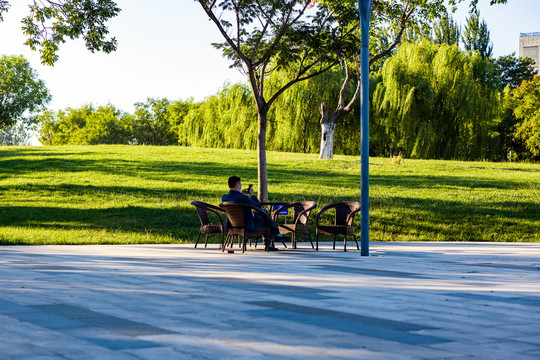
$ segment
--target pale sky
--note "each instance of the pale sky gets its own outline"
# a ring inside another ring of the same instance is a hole
[[[211,44],[222,39],[214,24],[209,21],[198,3],[193,0],[116,0],[122,12],[108,23],[110,32],[119,42],[118,50],[110,54],[97,53],[93,54],[86,50],[81,40],[69,41],[62,45],[59,53],[60,59],[53,67],[41,65],[38,54],[23,45],[25,39],[22,34],[20,21],[27,13],[28,0],[10,0],[11,8],[0,25],[0,54],[13,55],[24,54],[54,96],[49,108],[56,110],[68,107],[77,107],[89,103],[100,105],[111,103],[126,111],[132,112],[134,102],[145,101],[147,97],[165,97],[171,100],[194,98],[197,102],[217,92],[226,81],[244,81],[244,77],[236,70],[228,68],[229,64]],[[490,28],[495,57],[519,51],[519,33],[540,31],[540,0],[511,0],[505,5],[488,6],[490,0],[479,0],[481,13]],[[468,9],[463,5],[455,16],[459,23],[463,24]]]

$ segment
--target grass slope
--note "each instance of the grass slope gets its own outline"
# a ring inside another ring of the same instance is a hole
[[[257,171],[255,151],[169,147],[123,146],[66,146],[62,147],[0,147],[0,244],[63,244],[158,243],[194,242],[198,233],[199,221],[189,201],[195,199],[216,204],[227,190],[227,177],[234,174],[241,176],[244,184],[256,183]],[[392,165],[385,158],[372,158],[370,162],[371,240],[382,241],[540,241],[540,165],[507,163],[406,160],[403,165]],[[268,152],[270,201],[315,200],[320,207],[338,200],[360,200],[360,166],[358,157],[337,156],[334,161],[319,161],[315,155]]]

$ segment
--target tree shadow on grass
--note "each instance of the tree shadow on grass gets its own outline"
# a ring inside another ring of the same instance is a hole
[[[233,165],[211,161],[184,161],[64,158],[65,153],[21,150],[18,155],[26,153],[40,156],[36,159],[10,158],[2,152],[0,158],[0,169],[6,177],[42,174],[50,176],[51,170],[68,173],[94,172],[106,175],[123,175],[148,180],[169,181],[171,188],[157,188],[115,185],[51,184],[33,184],[31,178],[24,184],[1,186],[0,190],[8,194],[13,191],[35,192],[38,198],[44,194],[63,196],[77,196],[98,199],[105,196],[116,197],[129,196],[137,199],[138,205],[103,209],[78,209],[57,207],[7,206],[0,208],[0,225],[40,228],[111,230],[142,234],[152,233],[178,239],[194,240],[198,232],[199,222],[194,209],[188,207],[155,209],[143,204],[150,199],[200,200],[214,203],[227,190],[226,181],[228,176],[236,174],[247,180],[257,178],[257,166]],[[531,202],[466,202],[414,197],[415,191],[423,189],[439,189],[450,192],[454,189],[515,190],[524,187],[521,181],[500,181],[490,178],[441,175],[375,174],[370,177],[371,184],[384,189],[400,189],[410,196],[371,197],[371,228],[383,240],[417,239],[434,240],[474,240],[479,241],[504,239],[522,241],[540,232],[540,204]],[[325,168],[306,170],[289,165],[269,163],[270,201],[286,201],[313,200],[319,204],[319,209],[331,202],[360,199],[360,174],[342,173],[339,169]],[[188,181],[197,183],[214,182],[221,190],[186,189],[179,185]],[[355,185],[358,189],[356,199],[339,191],[339,187],[349,189]],[[324,194],[313,193],[310,188],[328,188]],[[306,188],[294,188],[302,183]]]
[[[63,184],[53,185],[37,184],[27,183],[29,184],[11,185],[0,186],[0,192],[8,193],[19,191],[40,194],[55,194],[55,196],[72,197],[86,197],[98,200],[105,196],[115,197],[120,198],[124,196],[139,198],[140,202],[150,199],[160,198],[164,199],[185,200],[218,197],[217,192],[199,189],[169,188],[165,189],[146,187],[120,186],[102,186],[71,184]]]
[[[533,202],[500,201],[496,202],[489,201],[469,203],[454,201],[405,197],[380,198],[374,196],[371,200],[372,215],[371,220],[371,230],[377,233],[380,240],[397,240],[410,239],[456,241],[540,241],[540,204]]]
[[[5,178],[28,175],[37,176],[41,173],[50,176],[55,172],[62,173],[81,173],[88,172],[107,175],[119,175],[147,180],[179,182],[201,178],[206,179],[220,179],[226,188],[228,176],[239,174],[239,176],[257,179],[257,167],[244,167],[240,165],[232,165],[213,162],[169,161],[139,160],[111,159],[71,159],[50,157],[42,160],[30,159],[13,159],[0,161],[0,177]]]
[[[212,179],[223,183],[226,190],[226,181],[229,176],[236,175],[253,182],[257,179],[257,170],[255,162],[252,166],[247,167],[243,165],[227,164],[209,161],[174,161],[152,160],[100,159],[89,159],[54,157],[43,156],[37,159],[9,159],[0,161],[0,176],[4,178],[29,174],[36,175],[41,172],[50,177],[52,169],[57,172],[72,173],[91,172],[109,175],[121,175],[149,180],[168,181],[177,183],[200,178],[206,181]],[[519,181],[508,181],[502,182],[492,178],[468,177],[463,176],[417,175],[397,174],[395,175],[370,175],[370,182],[379,186],[395,186],[408,189],[437,188],[478,188],[507,190],[512,189],[519,189],[523,184]],[[275,164],[271,163],[268,172],[270,187],[274,184],[293,184],[300,182],[309,186],[319,186],[326,183],[330,187],[335,186],[350,187],[352,183],[360,185],[360,174],[344,174],[338,169],[321,169],[316,171],[296,170],[289,165]]]
[[[19,227],[30,229],[57,230],[63,230],[116,231],[134,234],[149,234],[168,237],[175,241],[196,239],[200,225],[199,220],[194,209],[184,208],[166,208],[160,209],[137,206],[118,207],[102,209],[81,209],[54,207],[11,206],[9,207],[0,207],[0,226]],[[14,243],[8,240],[0,240],[0,244]]]
[[[412,240],[416,237],[423,240],[468,241],[537,241],[540,233],[540,212],[538,204],[509,202],[485,203],[465,205],[459,202],[439,201],[412,198],[392,198],[389,203],[386,199],[372,198],[371,220],[372,240]],[[117,231],[134,234],[151,234],[181,241],[195,241],[200,224],[194,208],[186,207],[157,209],[141,206],[116,207],[103,209],[79,209],[55,207],[7,206],[0,208],[0,226],[50,230],[62,230]],[[360,216],[356,216],[355,228],[360,231]],[[310,220],[310,224],[313,232],[316,210]],[[14,243],[8,240],[0,240],[0,244]]]

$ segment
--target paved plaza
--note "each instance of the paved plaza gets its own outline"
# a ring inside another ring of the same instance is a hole
[[[0,246],[0,359],[376,359],[540,359],[540,244],[474,243],[372,243],[370,257],[361,257],[359,252],[334,250],[325,242],[318,253],[302,242],[299,249],[265,253],[260,247],[246,252],[222,253],[215,244],[193,250],[193,245],[38,246]]]

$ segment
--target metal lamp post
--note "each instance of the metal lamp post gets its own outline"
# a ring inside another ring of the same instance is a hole
[[[372,4],[372,0],[358,0],[359,4],[359,13],[361,25],[361,120],[361,256],[369,256],[369,37],[370,19]]]

